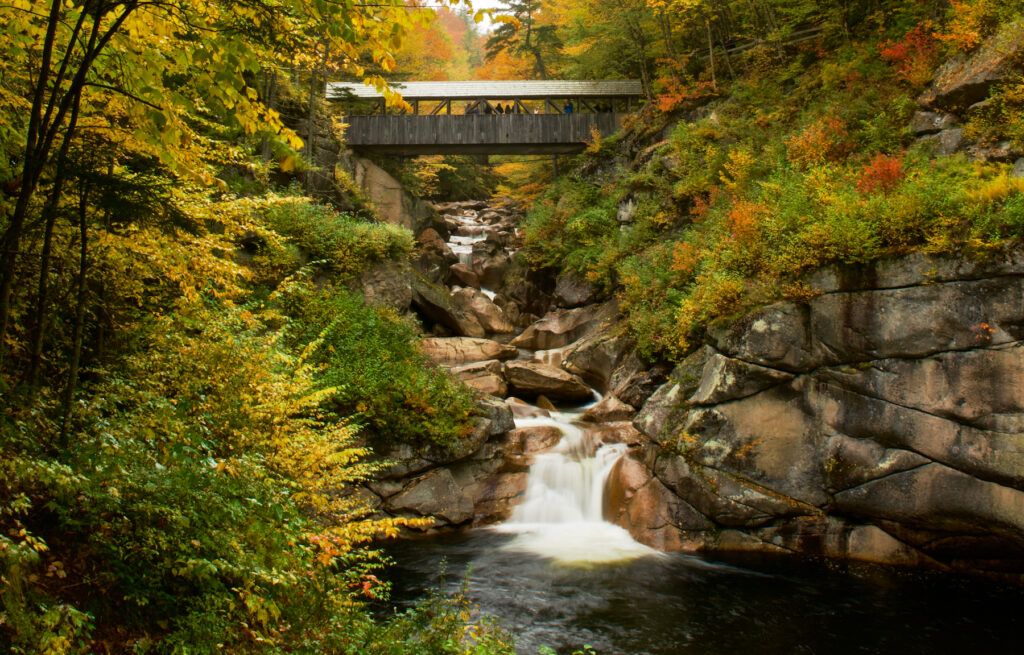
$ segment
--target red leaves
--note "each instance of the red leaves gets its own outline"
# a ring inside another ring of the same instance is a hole
[[[931,79],[938,57],[938,47],[939,43],[931,29],[930,23],[924,22],[905,34],[903,38],[897,41],[887,41],[879,46],[879,53],[895,70],[898,77],[914,86],[922,86]]]
[[[902,167],[902,158],[883,154],[877,154],[864,166],[857,184],[858,190],[863,194],[881,193],[886,194],[892,191],[905,177],[905,173]]]

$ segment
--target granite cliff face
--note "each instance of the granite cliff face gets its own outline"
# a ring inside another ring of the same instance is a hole
[[[633,423],[651,441],[620,462],[608,493],[610,517],[645,543],[666,550],[787,552],[927,567],[1024,572],[1024,288],[1024,252],[980,262],[915,255],[856,268],[832,268],[819,271],[810,282],[815,294],[806,304],[780,303],[765,306],[726,326],[711,330],[709,343],[680,364],[644,406]]]

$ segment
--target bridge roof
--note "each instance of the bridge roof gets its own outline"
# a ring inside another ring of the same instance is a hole
[[[498,100],[534,100],[585,97],[603,98],[618,97],[638,97],[643,94],[642,83],[638,80],[515,80],[511,81],[440,81],[418,82],[392,82],[390,86],[400,92],[404,100],[475,100],[479,99]],[[347,98],[346,90],[359,99],[378,99],[383,96],[372,86],[361,83],[336,82],[327,84],[327,99],[340,100]]]

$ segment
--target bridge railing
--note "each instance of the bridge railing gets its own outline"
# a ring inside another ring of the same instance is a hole
[[[605,137],[613,133],[621,126],[621,115],[610,113],[576,113],[570,114],[416,115],[382,116],[347,116],[346,142],[353,148],[400,154],[448,153],[552,153],[580,151],[593,137],[593,128]]]

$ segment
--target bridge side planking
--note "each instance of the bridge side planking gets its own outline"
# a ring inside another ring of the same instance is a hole
[[[577,152],[583,149],[592,138],[591,129],[595,125],[602,136],[610,136],[621,125],[621,115],[609,113],[594,114],[420,115],[376,116],[352,116],[344,118],[349,126],[345,133],[347,142],[353,149],[391,154],[540,154]]]

